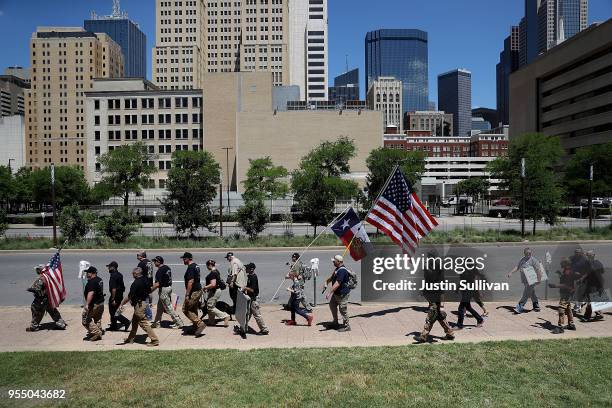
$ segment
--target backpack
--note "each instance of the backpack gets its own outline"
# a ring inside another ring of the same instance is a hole
[[[349,290],[351,290],[355,289],[358,285],[358,278],[356,273],[355,273],[351,270],[347,268],[346,268],[348,275],[347,286]]]
[[[222,280],[219,272],[217,272],[216,276],[217,289],[221,290],[225,290],[227,286],[226,282]]]

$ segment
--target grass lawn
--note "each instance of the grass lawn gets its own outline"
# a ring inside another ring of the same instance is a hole
[[[612,406],[612,339],[595,339],[534,341],[363,348],[230,351],[185,350],[177,351],[47,352],[1,353],[0,387],[2,391],[1,406],[23,406],[29,403],[6,400],[7,389],[65,389],[67,398],[60,403],[37,400],[35,406],[171,407],[230,406],[349,407],[391,406],[454,407],[464,406],[477,407],[553,407]]]
[[[110,249],[137,248],[159,249],[176,248],[239,248],[284,247],[306,247],[312,240],[313,236],[295,236],[289,237],[267,235],[251,240],[243,236],[238,237],[232,236],[222,238],[218,237],[205,237],[197,239],[170,237],[162,237],[134,236],[122,243],[116,243],[104,238],[87,239],[76,242],[68,243],[65,248],[93,249],[100,248]],[[421,243],[426,244],[453,244],[499,242],[522,242],[520,231],[510,230],[501,231],[493,230],[478,230],[470,228],[456,228],[445,231],[439,229],[432,231]],[[546,231],[537,231],[535,235],[527,234],[526,239],[533,241],[562,241],[585,240],[612,240],[612,226],[594,228],[592,232],[585,228],[569,228],[559,227]],[[8,238],[0,240],[0,250],[49,249],[52,245],[52,240],[48,238]],[[314,246],[335,246],[342,245],[334,234],[324,234],[315,242]],[[373,234],[369,238],[376,243],[386,243],[394,245],[387,237],[381,234],[377,236]],[[63,242],[61,236],[58,241]]]

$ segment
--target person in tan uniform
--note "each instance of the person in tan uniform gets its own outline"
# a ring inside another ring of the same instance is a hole
[[[238,291],[240,291],[246,286],[247,282],[247,277],[246,270],[242,262],[238,258],[234,256],[233,252],[229,252],[226,254],[226,258],[229,263],[228,278],[229,293],[233,303],[232,310],[232,314],[236,315],[235,314],[237,295]]]
[[[88,280],[84,290],[85,304],[83,308],[82,319],[82,324],[87,330],[87,335],[85,340],[93,341],[97,341],[102,339],[103,332],[101,326],[101,321],[104,310],[104,301],[103,280],[97,276],[97,269],[91,265],[85,272]]]
[[[131,330],[127,338],[124,340],[124,344],[134,344],[136,334],[139,325],[143,329],[151,340],[147,345],[150,347],[159,346],[159,340],[146,317],[145,312],[146,307],[151,288],[147,276],[143,276],[142,268],[136,267],[132,273],[135,281],[131,284],[129,294],[121,303],[119,310],[123,312],[123,306],[129,301],[134,309],[131,326]]]
[[[200,280],[200,268],[193,260],[193,255],[186,251],[181,258],[187,267],[184,277],[185,291],[185,296],[183,306],[183,314],[192,322],[194,329],[194,333],[197,338],[201,336],[206,326],[204,322],[199,318],[198,313],[203,292],[202,286]]]

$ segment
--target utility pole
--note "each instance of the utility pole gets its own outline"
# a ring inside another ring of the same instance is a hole
[[[525,175],[526,177],[525,170],[525,158],[521,158],[521,235],[524,239],[525,235]]]
[[[229,150],[230,150],[234,149],[231,147],[223,147],[222,149],[226,151],[226,161],[227,181],[227,198],[228,212],[228,216],[231,212],[230,203],[230,179],[229,158]]]
[[[223,195],[222,183],[220,183],[219,186],[219,213],[220,233],[220,237],[223,237],[223,208],[222,210],[223,204],[223,200],[222,193]]]
[[[593,211],[592,204],[592,199],[593,199],[592,195],[593,173],[593,164],[591,164],[589,170],[589,199],[588,203],[589,225],[589,231],[592,231]]]
[[[57,235],[56,218],[56,214],[55,179],[55,167],[52,162],[50,169],[51,175],[51,195],[53,211],[53,243],[54,247],[57,247]]]

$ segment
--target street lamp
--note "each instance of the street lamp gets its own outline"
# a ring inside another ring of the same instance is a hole
[[[233,148],[231,147],[223,147],[222,149],[226,151],[226,162],[227,182],[227,196],[228,214],[232,213],[231,212],[230,207],[230,180],[229,159],[229,150],[233,150]]]
[[[16,161],[17,160],[13,158],[9,158],[8,161],[8,167],[11,174],[12,174],[12,170],[11,163],[12,161]]]
[[[521,235],[524,239],[525,235],[525,179],[526,175],[525,168],[525,158],[521,158],[521,203],[522,201],[521,208]]]
[[[589,199],[588,203],[589,225],[589,231],[592,231],[592,221],[593,215],[592,217],[593,212],[592,203],[592,195],[593,173],[593,164],[591,164],[589,170]]]

